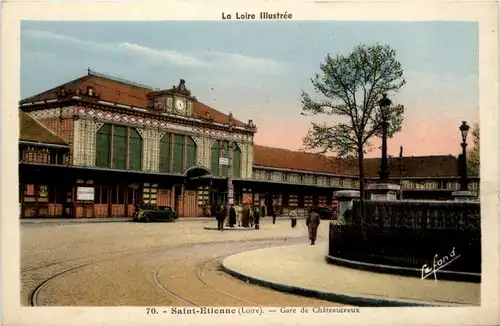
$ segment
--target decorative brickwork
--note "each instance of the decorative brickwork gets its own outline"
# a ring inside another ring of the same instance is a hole
[[[74,165],[87,166],[95,166],[96,154],[96,133],[98,129],[102,126],[102,123],[98,123],[92,120],[86,120],[80,119],[74,121],[74,126],[73,149],[73,153],[72,160]]]
[[[239,145],[241,149],[242,161],[242,178],[245,179],[251,179],[252,177],[253,165],[253,147],[252,143],[241,143],[243,144]]]
[[[194,136],[196,137],[191,137],[195,143],[197,147],[196,158],[196,165],[198,166],[202,166],[208,169],[209,169],[210,165],[210,150],[207,151],[205,144],[209,141],[206,137]]]
[[[143,162],[142,166],[144,171],[157,172],[159,171],[160,147],[160,142],[161,138],[166,134],[154,129],[140,129],[138,128],[136,129],[141,136],[143,140]]]
[[[211,162],[211,149],[216,140],[212,138],[209,138],[205,137],[204,140],[204,158],[205,166],[211,171],[212,171]]]

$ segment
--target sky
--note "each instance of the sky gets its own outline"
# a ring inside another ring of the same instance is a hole
[[[347,54],[360,44],[388,44],[396,50],[396,58],[402,65],[407,83],[397,94],[388,94],[393,102],[406,106],[403,130],[388,141],[388,153],[397,157],[401,145],[405,156],[438,155],[457,155],[461,152],[459,126],[464,119],[472,126],[479,121],[478,38],[478,24],[471,22],[365,22],[299,21],[259,22],[214,21],[122,22],[48,22],[24,21],[21,26],[21,97],[28,97],[86,74],[88,67],[102,73],[163,89],[177,85],[181,78],[186,80],[186,85],[198,100],[226,114],[232,112],[234,117],[245,122],[252,119],[259,129],[254,140],[256,144],[298,150],[303,148],[302,138],[307,134],[311,121],[335,123],[336,118],[331,116],[307,117],[301,115],[300,95],[302,90],[314,95],[310,77],[319,72],[326,55]],[[380,157],[379,140],[374,140],[375,147],[368,157]]]

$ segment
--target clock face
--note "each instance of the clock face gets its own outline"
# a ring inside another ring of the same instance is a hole
[[[183,101],[179,99],[175,101],[175,106],[176,110],[180,112],[184,112],[185,106],[184,101]]]

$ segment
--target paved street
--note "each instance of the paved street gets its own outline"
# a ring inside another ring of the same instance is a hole
[[[336,304],[329,302],[282,293],[243,282],[220,271],[219,266],[222,259],[232,254],[254,249],[303,243],[307,243],[307,231],[302,220],[295,229],[291,228],[288,220],[279,220],[274,226],[269,218],[262,221],[260,230],[225,232],[205,230],[205,226],[215,225],[215,221],[189,221],[173,223],[152,223],[148,224],[124,222],[108,223],[21,223],[21,258],[22,304],[79,306],[160,305],[166,306],[215,305],[248,306],[256,305],[271,306],[331,306]],[[327,240],[328,223],[324,222],[319,231],[319,239]]]

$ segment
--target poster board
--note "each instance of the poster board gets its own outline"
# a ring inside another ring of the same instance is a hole
[[[77,187],[77,193],[76,197],[77,201],[94,201],[94,187]]]

